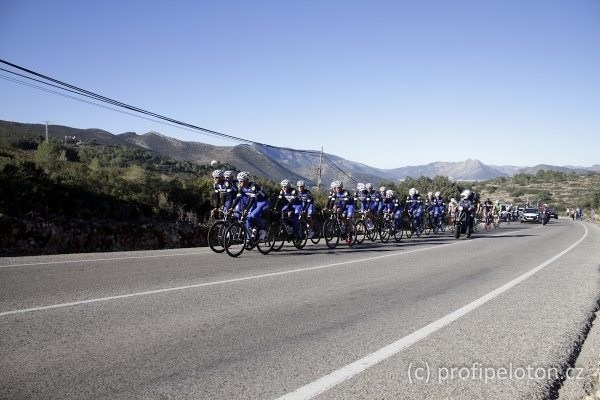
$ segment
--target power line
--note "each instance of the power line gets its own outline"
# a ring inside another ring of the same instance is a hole
[[[271,148],[296,152],[304,154],[316,155],[321,155],[321,152],[313,150],[301,150],[270,145],[204,128],[191,124],[187,123],[127,104],[64,82],[20,66],[10,62],[0,59],[0,63],[10,66],[18,70],[35,76],[44,80],[37,79],[20,73],[2,68],[0,70],[40,83],[81,96],[103,102],[135,112],[153,117],[159,120],[141,116],[114,108],[62,93],[33,84],[26,83],[6,76],[0,75],[1,78],[17,83],[82,102],[129,115],[170,126],[188,130],[198,131],[201,133],[215,136],[227,140]],[[327,162],[355,183],[357,182],[331,159],[325,155]]]

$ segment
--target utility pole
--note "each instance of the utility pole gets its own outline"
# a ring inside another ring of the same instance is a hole
[[[45,122],[46,127],[45,128],[45,141],[47,142],[49,141],[48,128],[48,123],[51,121],[43,121],[41,122]]]
[[[317,172],[317,190],[320,191],[321,184],[322,170],[323,152],[323,146],[321,149],[319,167],[318,165]]]

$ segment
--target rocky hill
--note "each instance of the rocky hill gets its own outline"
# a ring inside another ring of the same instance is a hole
[[[209,164],[211,160],[217,160],[221,163],[231,165],[240,170],[247,170],[257,175],[264,176],[276,181],[286,178],[294,180],[303,179],[313,186],[317,181],[317,171],[320,161],[320,152],[273,147],[259,145],[215,146],[203,143],[182,141],[152,131],[141,135],[131,132],[114,134],[98,129],[78,129],[56,125],[50,125],[49,135],[63,140],[67,137],[86,142],[95,142],[101,144],[145,149],[179,161],[190,161],[201,164]],[[540,165],[529,167],[487,165],[476,159],[470,159],[460,162],[433,162],[428,164],[390,169],[380,169],[325,153],[322,166],[322,182],[326,184],[337,179],[348,182],[350,177],[356,181],[379,183],[379,182],[400,180],[410,177],[425,177],[446,176],[455,181],[478,181],[510,176],[520,172],[533,173],[543,169],[568,173],[575,172],[579,174],[594,170],[600,170],[599,164],[589,168]],[[45,126],[41,124],[27,124],[0,120],[0,140],[12,142],[26,138],[39,137],[45,135]]]

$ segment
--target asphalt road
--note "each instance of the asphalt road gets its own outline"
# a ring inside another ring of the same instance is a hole
[[[346,399],[468,399],[547,398],[557,391],[557,385],[576,352],[600,298],[600,230],[597,226],[564,220],[552,221],[547,226],[515,224],[457,241],[447,235],[404,240],[399,244],[379,244],[329,251],[323,243],[300,251],[286,245],[280,253],[263,256],[252,250],[235,259],[205,248],[177,250],[11,258],[0,258],[0,399],[77,399],[254,399],[299,398]]]

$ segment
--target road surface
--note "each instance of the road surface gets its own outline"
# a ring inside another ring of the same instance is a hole
[[[453,240],[448,234],[402,240],[401,244],[374,244],[330,250],[321,244],[297,250],[287,244],[281,252],[264,256],[255,251],[245,252],[237,259],[202,248],[155,251],[10,258],[0,260],[0,398],[105,399],[351,399],[469,399],[546,398],[553,396],[587,329],[600,297],[600,229],[594,225],[555,219],[547,226],[515,224],[475,235],[472,239]],[[577,371],[571,370],[569,379],[577,379]]]

